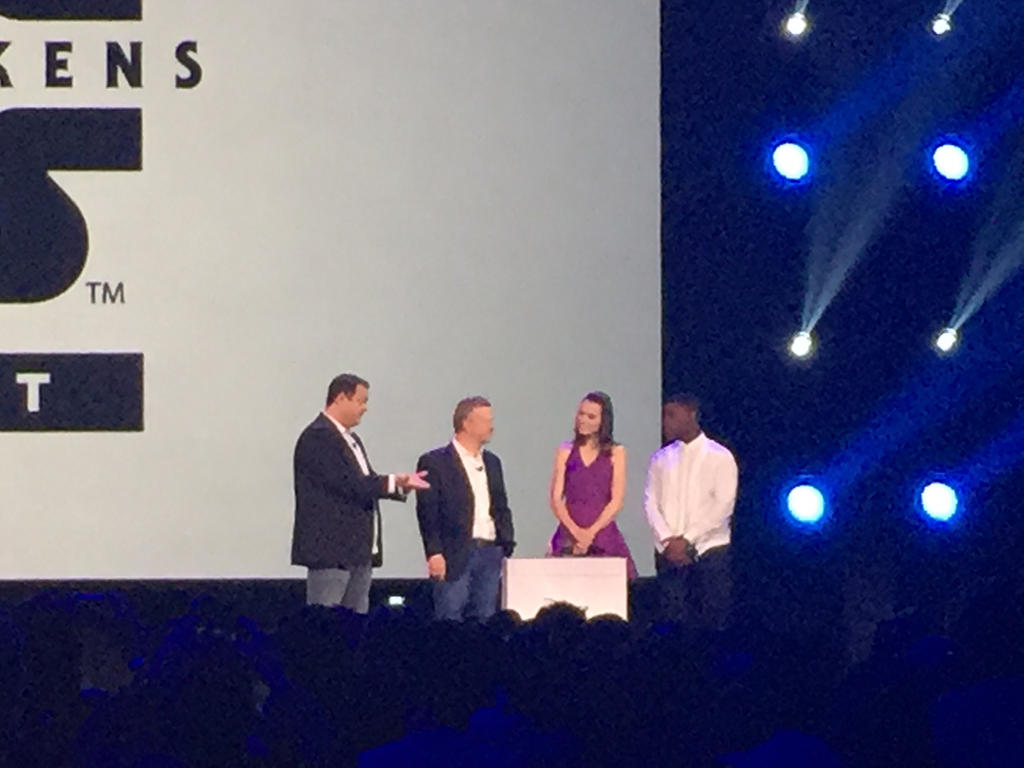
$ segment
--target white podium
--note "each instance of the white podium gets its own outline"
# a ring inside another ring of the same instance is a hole
[[[541,558],[511,558],[504,561],[502,585],[502,608],[516,611],[524,620],[533,619],[541,608],[557,602],[568,602],[584,610],[588,618],[604,614],[614,614],[628,620],[628,599],[626,559],[618,557],[545,557]]]

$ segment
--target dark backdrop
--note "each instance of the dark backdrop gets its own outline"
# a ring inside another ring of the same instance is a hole
[[[940,360],[928,344],[948,319],[971,260],[972,245],[987,217],[1024,220],[1024,199],[995,207],[1001,183],[1019,178],[1024,98],[1013,89],[1024,84],[1024,8],[1009,2],[965,2],[954,17],[955,33],[939,43],[926,30],[936,2],[824,0],[810,3],[811,33],[797,45],[779,35],[780,22],[792,7],[784,2],[665,0],[662,5],[662,60],[664,389],[694,391],[705,401],[707,430],[734,448],[742,471],[735,540],[748,611],[832,623],[858,599],[892,610],[929,610],[947,619],[951,607],[1015,568],[1023,479],[1016,456],[1007,456],[997,472],[975,467],[972,458],[1009,428],[1024,404],[1024,274],[1006,285],[964,329],[964,342],[956,355]],[[792,361],[785,346],[800,323],[814,217],[829,216],[839,228],[882,199],[877,191],[857,198],[842,192],[862,188],[894,140],[911,141],[908,161],[881,226],[816,329],[820,348],[809,364]],[[815,533],[798,533],[782,514],[781,494],[800,473],[822,473],[832,513]],[[939,531],[915,512],[915,495],[925,475],[950,471],[961,494],[963,510],[955,525]],[[973,142],[975,169],[967,184],[953,188],[932,177],[926,161],[930,141],[952,131]],[[781,185],[767,172],[771,142],[789,132],[805,137],[812,151],[813,178],[803,185]]]

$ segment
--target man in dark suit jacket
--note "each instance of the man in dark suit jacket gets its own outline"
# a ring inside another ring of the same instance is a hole
[[[372,569],[382,563],[381,521],[378,500],[384,498],[404,501],[409,490],[429,488],[422,473],[378,475],[373,471],[360,438],[351,429],[359,423],[367,408],[369,383],[354,374],[341,374],[330,383],[325,408],[298,438],[294,454],[294,483],[296,503],[292,545],[292,564],[308,567],[307,604],[341,605],[359,613],[367,613]]]
[[[459,402],[453,417],[454,437],[451,443],[420,456],[416,470],[427,473],[431,479],[430,488],[417,491],[417,514],[430,576],[435,582],[434,592],[435,616],[443,620],[463,620],[465,613],[484,621],[496,612],[503,558],[511,556],[514,546],[514,531],[503,479],[501,462],[496,455],[482,448],[494,432],[491,404],[483,397],[470,397]]]

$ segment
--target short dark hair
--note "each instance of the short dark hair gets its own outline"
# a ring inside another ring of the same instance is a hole
[[[665,399],[664,405],[668,405],[672,404],[684,407],[692,410],[699,415],[701,411],[701,404],[699,399],[695,394],[688,392],[679,392],[672,395]]]
[[[331,405],[339,394],[344,394],[348,397],[352,396],[360,385],[369,388],[369,383],[364,379],[352,373],[344,373],[335,377],[329,384],[326,401],[326,405]]]
[[[453,415],[453,427],[456,433],[460,431],[466,419],[475,408],[480,407],[491,407],[491,403],[483,396],[472,396],[460,400],[456,406]]]

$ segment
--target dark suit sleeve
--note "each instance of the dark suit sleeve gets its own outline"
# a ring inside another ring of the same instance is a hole
[[[337,447],[330,442],[331,434],[325,430],[315,430],[303,434],[295,448],[295,473],[304,475],[307,481],[326,489],[343,501],[361,508],[372,505],[375,500],[387,495],[388,477],[372,474],[364,475],[340,456]]]
[[[383,477],[385,491],[380,497],[380,498],[404,503],[407,500],[408,492],[401,489],[396,486],[394,493],[386,494],[386,490],[388,483],[388,476],[377,476],[379,477]],[[367,456],[367,459],[371,475],[376,475],[376,474]],[[363,450],[365,456],[365,447],[360,441],[360,446]]]
[[[381,498],[394,501],[402,502],[406,502],[408,493],[396,487],[396,491],[394,493],[390,494],[385,493]],[[384,482],[385,490],[386,491],[388,477],[384,476],[383,478]]]
[[[511,512],[509,508],[500,459],[494,455],[494,480],[491,491],[492,495],[492,504],[498,542],[503,548],[506,557],[511,557],[515,547],[515,538]]]
[[[423,454],[419,459],[416,466],[417,471],[427,470],[427,481],[431,486],[428,490],[416,490],[416,509],[418,522],[425,553],[427,558],[443,552],[441,533],[440,500],[440,484],[441,480],[437,462],[430,454]]]

